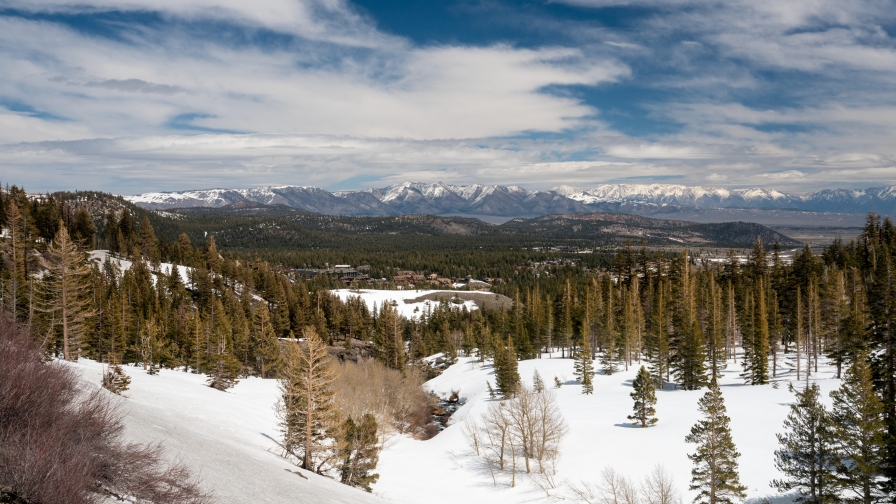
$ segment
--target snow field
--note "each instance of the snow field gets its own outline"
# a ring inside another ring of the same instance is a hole
[[[407,302],[431,294],[450,292],[454,291],[434,290],[406,290],[339,289],[330,291],[342,301],[346,302],[353,297],[360,298],[372,313],[375,306],[379,312],[385,302],[396,303],[394,307],[402,317],[410,319],[418,319],[429,309],[430,313],[439,304],[438,300],[427,300],[411,303]],[[465,307],[469,310],[475,310],[479,308],[474,301],[467,300],[461,305],[450,305],[459,309]]]
[[[274,406],[279,396],[276,380],[254,378],[244,379],[228,392],[222,392],[205,386],[206,376],[164,369],[155,376],[149,375],[139,367],[123,366],[131,380],[130,389],[120,398],[109,393],[124,414],[125,434],[128,441],[145,442],[162,442],[170,456],[187,464],[201,480],[204,488],[214,492],[214,502],[224,504],[268,503],[349,504],[370,504],[385,502],[375,496],[298,468],[280,456],[278,442],[280,438]],[[68,364],[79,372],[87,387],[99,388],[104,365],[87,359]],[[300,472],[306,479],[288,471]]]
[[[433,439],[425,441],[402,438],[395,441],[382,452],[378,469],[381,476],[374,489],[375,493],[402,501],[438,503],[473,502],[506,503],[529,502],[554,502],[558,496],[576,502],[568,484],[580,486],[582,482],[600,484],[603,469],[610,466],[616,473],[639,483],[659,464],[670,472],[685,502],[690,502],[697,493],[688,491],[692,464],[687,455],[694,452],[695,446],[683,440],[698,419],[697,402],[707,391],[669,390],[657,391],[657,424],[649,428],[632,427],[627,417],[632,413],[631,384],[639,366],[607,376],[599,373],[594,377],[594,395],[581,395],[581,386],[574,379],[573,360],[558,358],[546,358],[519,362],[519,372],[524,383],[531,386],[533,373],[537,369],[547,387],[554,391],[570,431],[562,442],[555,481],[559,484],[550,497],[521,471],[517,477],[517,488],[510,488],[510,474],[499,475],[497,485],[469,448],[462,432],[465,418],[480,419],[490,404],[486,380],[494,386],[494,374],[490,363],[481,367],[465,357],[425,385],[439,396],[446,397],[455,389],[466,402],[451,418],[451,425]],[[782,475],[775,470],[773,452],[779,447],[774,433],[780,432],[793,398],[786,385],[796,376],[779,373],[779,387],[743,385],[740,366],[730,362],[720,383],[738,452],[741,482],[748,487],[748,502],[760,502],[764,497],[775,503],[792,502],[792,496],[779,496],[768,484]],[[841,385],[830,369],[820,369],[819,382],[826,404],[830,403],[828,393]],[[565,384],[559,389],[553,389],[555,375]]]
[[[245,379],[226,393],[205,386],[206,377],[167,369],[152,377],[139,368],[124,366],[132,381],[125,398],[115,398],[125,414],[126,437],[136,442],[163,442],[171,456],[188,464],[222,503],[369,503],[389,501],[404,503],[547,503],[563,498],[575,503],[569,484],[598,483],[606,466],[638,483],[658,464],[670,472],[686,503],[695,495],[687,490],[692,464],[686,455],[695,449],[683,440],[699,417],[696,404],[706,391],[658,390],[657,425],[646,429],[632,427],[627,417],[632,412],[631,383],[639,366],[608,376],[599,373],[594,376],[594,395],[584,396],[573,375],[573,360],[553,357],[518,362],[522,380],[530,386],[536,368],[548,388],[554,392],[570,431],[561,444],[555,483],[550,497],[520,470],[516,488],[510,488],[510,474],[499,474],[497,486],[468,446],[462,432],[465,419],[480,419],[490,404],[486,382],[495,383],[492,366],[464,358],[424,386],[443,398],[456,389],[467,402],[452,416],[450,427],[426,442],[399,436],[388,439],[376,470],[380,475],[371,495],[299,469],[279,455],[277,421],[274,406],[279,396],[276,380]],[[796,377],[791,373],[779,373],[779,387],[743,385],[740,365],[730,362],[720,383],[738,452],[741,480],[748,488],[749,502],[757,503],[767,497],[771,503],[792,503],[792,496],[777,496],[768,482],[781,476],[773,466],[773,452],[778,446],[775,433],[780,432],[793,398],[786,385]],[[88,387],[99,387],[103,364],[84,359],[70,365],[77,369]],[[826,403],[830,404],[828,393],[841,385],[830,368],[822,368],[816,376]],[[552,388],[555,376],[565,383],[560,389]],[[302,471],[307,480],[287,471]]]

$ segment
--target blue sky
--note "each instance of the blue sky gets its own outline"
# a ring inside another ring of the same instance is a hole
[[[283,184],[352,189],[410,181],[515,184],[542,190],[562,184],[585,187],[603,183],[672,183],[734,187],[767,187],[798,193],[828,187],[863,187],[896,183],[896,9],[888,1],[681,0],[447,1],[237,0],[0,0],[0,181],[25,185],[29,190],[98,189],[127,194],[148,191]]]

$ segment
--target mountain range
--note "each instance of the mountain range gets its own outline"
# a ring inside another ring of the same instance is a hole
[[[797,194],[765,189],[732,189],[666,184],[605,184],[586,189],[562,186],[545,191],[532,191],[516,186],[471,184],[463,186],[438,183],[407,182],[383,188],[333,192],[310,186],[269,186],[246,189],[217,189],[146,193],[125,198],[139,206],[149,209],[160,209],[206,207],[217,208],[247,202],[269,205],[284,205],[309,212],[332,215],[373,216],[412,214],[529,217],[542,215],[605,212],[621,212],[656,216],[686,209],[719,209],[778,210],[851,214],[874,212],[884,215],[896,215],[896,185],[863,189],[828,189],[806,194]]]

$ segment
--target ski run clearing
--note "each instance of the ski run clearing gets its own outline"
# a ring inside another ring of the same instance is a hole
[[[205,386],[205,376],[164,369],[154,377],[136,367],[124,367],[132,382],[125,398],[116,398],[126,416],[127,437],[140,442],[162,441],[171,455],[191,465],[220,503],[270,502],[347,503],[388,502],[411,503],[549,503],[561,499],[579,503],[570,487],[600,484],[602,471],[608,467],[638,483],[659,464],[668,470],[686,503],[695,496],[687,490],[692,466],[687,454],[695,450],[683,440],[698,419],[697,402],[707,391],[658,390],[657,425],[646,429],[632,427],[627,419],[632,409],[631,382],[639,366],[607,376],[598,372],[594,378],[594,395],[583,395],[573,376],[573,359],[544,358],[519,362],[520,375],[529,386],[535,369],[554,393],[570,431],[561,444],[554,489],[542,487],[521,468],[514,488],[510,488],[510,474],[496,474],[497,483],[474,455],[463,434],[464,420],[481,418],[490,402],[486,381],[494,385],[493,367],[465,357],[425,385],[442,398],[457,390],[466,402],[452,417],[448,428],[427,442],[398,436],[387,438],[376,472],[381,475],[371,495],[297,468],[280,456],[277,422],[274,406],[278,398],[277,380],[245,379],[226,393]],[[787,386],[796,375],[778,372],[777,385],[744,386],[739,364],[729,363],[720,382],[738,452],[741,482],[748,487],[748,502],[790,503],[793,496],[778,496],[768,482],[781,476],[773,466],[773,452],[778,446],[775,433],[780,432],[793,398]],[[89,386],[98,387],[103,365],[83,358],[74,365]],[[814,375],[829,406],[829,392],[841,385],[829,367]],[[564,384],[554,389],[554,376]]]
[[[97,263],[101,269],[106,261],[110,261],[122,272],[129,270],[132,266],[133,262],[129,260],[120,258],[106,250],[94,250],[89,252],[89,261]],[[186,285],[191,285],[192,268],[181,265],[177,265],[177,270],[180,275],[180,280]],[[170,276],[173,265],[171,263],[159,263],[159,271]],[[153,276],[158,282],[156,273],[152,273]]]

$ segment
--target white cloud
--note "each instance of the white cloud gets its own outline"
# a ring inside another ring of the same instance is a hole
[[[229,47],[174,37],[159,45],[140,39],[129,45],[90,38],[50,23],[0,18],[0,66],[9,69],[0,84],[0,93],[90,128],[98,136],[164,133],[170,119],[181,114],[197,114],[187,123],[195,127],[263,133],[293,132],[415,138],[445,138],[503,136],[526,131],[559,131],[576,127],[596,112],[576,99],[543,93],[545,85],[593,85],[625,77],[628,68],[611,60],[593,61],[576,49],[554,48],[531,50],[498,45],[486,47],[449,46],[391,49],[362,59],[338,52],[340,63],[334,66],[305,65],[307,56],[297,49],[266,50],[253,47]],[[52,140],[56,138],[38,135],[29,140]]]
[[[608,155],[619,158],[634,159],[698,159],[710,157],[712,155],[708,150],[698,148],[694,146],[671,145],[657,144],[633,144],[631,145],[617,145],[608,147],[606,151]]]
[[[93,36],[54,22],[3,16],[0,21],[0,165],[5,176],[42,191],[83,185],[121,191],[293,183],[325,186],[354,176],[385,183],[409,180],[512,183],[538,189],[569,183],[583,186],[608,180],[681,177],[683,183],[715,181],[737,186],[765,183],[781,189],[896,180],[896,100],[890,91],[896,83],[896,43],[877,25],[896,20],[896,15],[871,2],[743,0],[583,0],[567,2],[585,6],[640,5],[657,9],[634,34],[602,27],[574,26],[579,46],[547,45],[525,48],[509,44],[422,46],[383,32],[344,0],[261,0],[249,3],[232,0],[84,0],[6,0],[4,6],[32,12],[152,11],[161,13],[167,28],[148,26],[122,31],[122,42]],[[544,91],[555,86],[594,86],[621,81],[674,93],[671,99],[632,98],[656,120],[681,125],[672,132],[628,136],[612,131],[609,115],[576,97]],[[738,96],[763,98],[766,71],[811,73],[811,84],[831,83],[800,94],[798,81],[789,102],[749,105]],[[181,22],[224,22],[252,34],[262,29],[290,35],[277,45],[235,44],[210,39]],[[665,65],[676,70],[644,78],[637,69]],[[225,134],[193,135],[214,129]]]
[[[790,170],[781,172],[760,173],[758,176],[763,178],[774,179],[802,179],[806,177],[807,173],[797,170]]]
[[[30,12],[75,13],[112,11],[125,12],[158,12],[173,18],[196,21],[219,20],[256,28],[264,28],[279,32],[297,35],[307,39],[360,47],[381,47],[404,44],[401,39],[380,32],[353,8],[349,2],[341,0],[255,0],[248,2],[240,0],[14,0],[5,0],[4,6]]]

